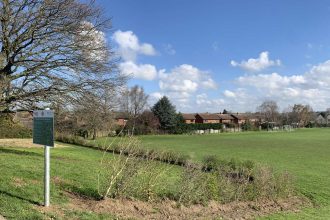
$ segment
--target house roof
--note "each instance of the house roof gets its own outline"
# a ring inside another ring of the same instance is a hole
[[[324,118],[322,114],[318,114],[316,118],[323,118],[324,120],[325,116]]]
[[[223,120],[230,120],[234,119],[232,115],[230,114],[218,114],[218,117],[222,119]]]
[[[199,116],[204,120],[220,120],[219,116],[217,115],[219,114],[211,113],[198,113]]]
[[[183,118],[186,120],[195,120],[196,119],[195,116],[197,114],[187,113],[182,113]]]
[[[249,119],[249,115],[242,113],[235,113],[237,114],[232,114],[230,115],[239,120],[244,120]]]

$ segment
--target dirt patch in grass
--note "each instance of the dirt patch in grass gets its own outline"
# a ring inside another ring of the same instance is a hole
[[[28,184],[22,179],[17,177],[13,177],[12,180],[12,185],[16,187],[20,187],[18,188],[23,187]]]
[[[33,143],[32,139],[0,139],[0,146],[3,147],[12,147],[29,148],[37,148],[44,147],[44,146],[36,144],[33,144]],[[63,144],[57,144],[56,142],[55,147],[67,147]]]
[[[286,199],[280,199],[276,201],[263,200],[251,202],[234,202],[226,204],[220,204],[214,201],[210,202],[207,206],[197,205],[193,205],[188,207],[180,206],[175,201],[166,200],[156,203],[144,202],[135,200],[121,199],[110,199],[98,201],[80,197],[70,193],[67,193],[69,198],[69,203],[65,205],[65,209],[81,212],[92,212],[100,214],[105,213],[110,213],[120,218],[127,219],[173,219],[177,220],[182,219],[214,219],[218,218],[225,219],[254,219],[257,217],[263,216],[282,211],[298,212],[303,207],[310,206],[310,203],[305,199],[296,196]],[[63,206],[53,206],[49,208],[41,208],[40,211],[45,212],[57,213],[57,215],[62,217],[66,214]]]

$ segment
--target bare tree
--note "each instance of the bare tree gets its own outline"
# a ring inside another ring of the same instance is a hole
[[[101,10],[95,4],[93,0],[87,3],[74,0],[2,0],[0,4],[0,111],[14,107],[18,103],[23,103],[29,101],[49,101],[59,97],[73,99],[79,98],[83,92],[102,87],[112,87],[123,82],[123,78],[117,73],[111,51],[105,40],[105,32],[111,28],[111,20],[103,17]]]
[[[270,101],[265,101],[258,107],[257,112],[258,110],[261,114],[264,120],[265,120],[268,122],[277,122],[279,114],[279,109],[277,104],[275,101],[269,100]]]
[[[144,110],[137,118],[136,122],[136,129],[139,134],[149,134],[156,133],[158,130],[160,126],[159,119],[154,115],[152,111],[148,110]]]
[[[292,110],[292,106],[289,106],[285,108],[285,110],[284,108],[282,113],[281,116],[281,120],[283,125],[288,125],[292,123],[291,118],[290,118]]]
[[[297,123],[299,127],[303,127],[305,126],[311,121],[312,117],[313,110],[309,105],[295,104],[292,108],[291,115],[290,113],[290,118],[293,123]]]
[[[80,100],[76,101],[74,108],[74,112],[77,122],[77,127],[85,130],[92,134],[92,138],[96,139],[98,131],[110,131],[112,127],[113,113],[114,105],[115,105],[112,101],[113,94],[110,90],[104,89],[99,89],[97,93],[87,92],[82,96]]]
[[[124,90],[121,95],[120,99],[120,103],[121,109],[123,112],[128,113],[132,126],[133,134],[134,130],[138,116],[145,110],[147,103],[148,99],[148,95],[146,94],[145,93],[143,87],[140,87],[136,85],[129,89],[124,89]]]

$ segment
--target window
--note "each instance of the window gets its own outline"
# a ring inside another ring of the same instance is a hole
[[[194,120],[190,120],[190,122],[194,122]]]

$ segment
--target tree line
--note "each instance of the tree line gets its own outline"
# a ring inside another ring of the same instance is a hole
[[[280,112],[278,104],[274,101],[269,100],[263,102],[257,109],[257,113],[259,113],[261,118],[264,123],[271,123],[277,125],[290,125],[296,127],[312,127],[318,125],[315,117],[317,116],[310,105],[298,104],[290,105],[281,112]],[[330,115],[330,110],[328,109],[324,115]]]

